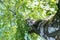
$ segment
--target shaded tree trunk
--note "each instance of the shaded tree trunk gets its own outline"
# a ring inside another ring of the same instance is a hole
[[[37,34],[42,36],[43,37],[47,39],[45,40],[49,40],[46,38],[51,37],[52,37],[56,40],[60,40],[60,0],[59,0],[58,5],[57,3],[58,8],[57,12],[53,18],[52,21],[47,20],[49,21],[43,20],[38,20],[34,23],[36,24],[33,24],[32,28],[33,26],[32,30],[29,31],[29,33],[32,33],[33,32]],[[56,30],[51,32],[52,29]],[[40,24],[40,25],[39,26],[39,24]],[[50,29],[50,30],[49,31],[49,29]]]

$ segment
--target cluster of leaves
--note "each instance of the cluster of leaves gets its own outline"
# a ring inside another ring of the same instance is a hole
[[[54,0],[0,0],[0,40],[26,40],[24,39],[29,40],[23,37],[25,37],[25,33],[27,33],[28,29],[27,27],[29,26],[27,25],[25,19],[28,18],[41,19],[48,17],[48,16],[56,13],[57,9],[56,1]],[[34,38],[33,36],[32,40]]]

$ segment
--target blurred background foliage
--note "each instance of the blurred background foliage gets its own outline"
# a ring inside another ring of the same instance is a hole
[[[29,25],[27,25],[25,20],[27,19],[25,18],[32,18],[36,20],[39,19],[43,19],[51,15],[56,13],[58,8],[57,7],[56,3],[58,3],[58,0],[0,0],[0,40],[40,40],[41,39],[42,40],[39,36],[34,33],[30,34],[32,35],[28,34],[28,29],[29,31],[28,26]]]

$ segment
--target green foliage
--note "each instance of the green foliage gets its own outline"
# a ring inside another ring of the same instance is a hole
[[[25,40],[25,36],[27,34],[26,40],[30,39],[29,40],[32,39],[32,40],[36,40],[34,38],[37,38],[37,35],[34,34],[34,36],[31,38],[28,36],[28,25],[26,23],[25,19],[30,17],[30,18],[34,18],[34,19],[43,19],[53,14],[55,14],[58,8],[57,8],[56,1],[55,0],[0,0],[0,40]],[[27,33],[25,34],[25,33]],[[35,37],[34,37],[35,36]],[[28,38],[27,37],[28,37]],[[37,39],[36,39],[37,40]]]

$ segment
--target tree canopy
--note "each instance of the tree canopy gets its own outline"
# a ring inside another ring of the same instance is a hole
[[[51,15],[53,15],[57,12],[57,8],[58,9],[56,4],[58,3],[58,0],[0,0],[0,40],[37,40],[38,37],[40,37],[35,34],[33,34],[29,35],[28,32],[29,29],[26,21],[25,22],[26,18],[32,18],[36,20],[38,19],[42,19],[46,18]]]

